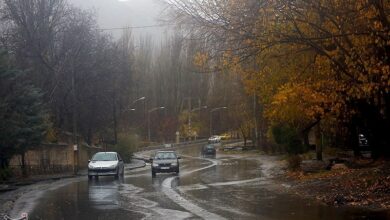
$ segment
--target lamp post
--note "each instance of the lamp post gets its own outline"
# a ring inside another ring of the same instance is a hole
[[[135,100],[131,103],[131,106],[134,106],[137,102],[142,101],[144,102],[143,107],[143,114],[142,112],[143,118],[143,124],[142,122],[143,126],[145,122],[145,105],[146,97],[144,96],[142,97],[141,97]],[[134,110],[135,112],[135,109]]]
[[[211,137],[213,132],[212,129],[212,114],[213,112],[225,109],[227,109],[227,107],[217,107],[219,108],[215,108],[210,111],[210,135]]]
[[[207,109],[207,106],[201,106],[203,107],[196,108],[191,110],[189,114],[188,123],[188,128],[189,134],[190,134],[192,129],[191,128],[191,113],[196,111],[200,111],[202,109]],[[190,140],[191,138],[189,135]]]
[[[148,110],[148,139],[149,143],[151,140],[151,136],[150,123],[150,113],[151,113],[158,110],[165,109],[165,107],[158,107]]]

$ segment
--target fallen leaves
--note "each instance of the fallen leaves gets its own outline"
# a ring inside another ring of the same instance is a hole
[[[330,205],[342,206],[346,205],[348,206],[365,207],[375,209],[390,209],[390,162],[382,161],[369,166],[365,163],[367,167],[355,169],[341,170],[335,170],[317,173],[304,174],[303,172],[290,172],[286,174],[288,178],[296,182],[292,190],[296,190],[298,193],[308,197],[314,198]],[[360,165],[365,162],[359,161]]]

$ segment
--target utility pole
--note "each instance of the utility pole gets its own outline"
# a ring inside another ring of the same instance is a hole
[[[257,114],[257,97],[255,92],[254,94],[253,99],[253,103],[254,119],[254,134],[253,143],[255,147],[258,145],[258,131]]]
[[[72,72],[72,77],[71,81],[72,91],[72,102],[73,107],[72,116],[72,129],[73,149],[73,160],[74,158],[73,165],[74,165],[73,170],[75,175],[77,175],[78,171],[79,160],[78,155],[78,149],[77,130],[77,104],[76,95],[75,76],[75,72],[74,67],[73,65]]]
[[[188,120],[188,136],[190,142],[191,140],[191,108],[192,110],[191,104],[191,100],[193,99],[189,98],[188,101],[188,111],[189,115]]]
[[[112,101],[113,107],[113,115],[114,131],[114,142],[116,146],[117,142],[117,137],[118,139],[117,130],[117,117],[116,113],[117,115],[116,108],[116,95],[114,90],[113,93]]]

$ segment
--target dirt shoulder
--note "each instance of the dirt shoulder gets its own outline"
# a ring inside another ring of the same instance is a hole
[[[390,162],[386,161],[378,161],[374,162],[369,160],[360,160],[354,162],[353,168],[333,169],[329,171],[323,171],[316,173],[290,172],[286,171],[286,177],[280,177],[278,181],[289,184],[289,191],[301,196],[318,200],[332,206],[346,206],[366,208],[374,210],[390,210]]]

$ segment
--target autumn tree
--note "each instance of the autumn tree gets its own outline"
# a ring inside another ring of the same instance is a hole
[[[290,123],[304,132],[323,121],[332,121],[337,126],[349,127],[351,141],[355,140],[353,146],[356,150],[358,132],[365,132],[371,138],[374,154],[386,153],[389,140],[383,132],[388,130],[389,76],[388,49],[389,38],[389,2],[380,0],[368,1],[363,0],[355,1],[312,1],[308,0],[292,1],[277,0],[273,1],[222,1],[218,0],[200,1],[175,0],[168,2],[176,12],[175,17],[183,25],[187,24],[194,28],[200,36],[208,39],[214,45],[207,52],[209,58],[222,57],[228,52],[232,68],[240,67],[241,71],[247,78],[247,86],[261,89],[256,90],[265,109],[265,114],[270,121]],[[235,58],[239,62],[232,62]],[[222,64],[217,64],[214,69]]]

